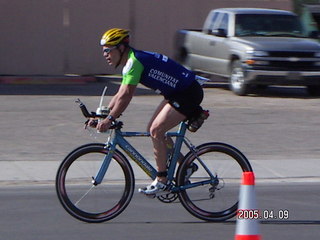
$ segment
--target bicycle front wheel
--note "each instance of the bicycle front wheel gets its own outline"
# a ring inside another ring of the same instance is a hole
[[[179,168],[177,174],[177,185],[184,189],[179,192],[179,197],[180,201],[187,211],[198,218],[207,221],[224,221],[236,215],[241,180],[243,171],[253,171],[249,162],[241,152],[232,146],[222,143],[207,143],[197,147],[195,151],[191,151],[186,155],[183,163]],[[193,166],[193,174],[189,173]]]
[[[134,176],[132,168],[128,161],[121,152],[115,151],[107,171],[101,184],[96,185],[93,180],[101,167],[103,161],[108,152],[104,144],[87,144],[76,149],[67,156],[61,164],[58,170],[56,178],[56,189],[59,200],[66,211],[74,217],[85,222],[95,223],[107,221],[119,215],[128,205],[132,197],[134,190]]]

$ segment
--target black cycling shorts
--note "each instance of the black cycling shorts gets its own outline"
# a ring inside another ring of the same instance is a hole
[[[186,116],[187,119],[198,117],[202,111],[202,109],[200,105],[203,99],[203,90],[200,84],[196,81],[194,81],[188,88],[180,92],[174,94],[168,97],[164,97],[169,101],[169,104],[179,112]]]

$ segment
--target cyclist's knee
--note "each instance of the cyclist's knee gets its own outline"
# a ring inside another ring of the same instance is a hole
[[[151,138],[158,140],[164,140],[165,138],[165,131],[159,126],[151,126],[150,129],[150,134]]]

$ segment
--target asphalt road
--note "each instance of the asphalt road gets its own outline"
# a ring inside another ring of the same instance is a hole
[[[222,223],[209,223],[198,220],[189,214],[179,203],[166,204],[154,199],[149,199],[141,195],[136,191],[132,201],[128,207],[120,216],[108,222],[97,224],[90,224],[81,222],[68,215],[59,204],[53,186],[30,186],[28,187],[0,187],[0,194],[1,203],[0,207],[1,215],[0,222],[0,240],[43,240],[72,239],[76,240],[99,239],[121,239],[144,240],[152,239],[157,240],[167,239],[171,240],[178,239],[192,240],[197,239],[233,239],[235,234],[236,218]],[[320,198],[319,192],[320,188],[319,184],[312,184],[283,184],[259,185],[256,191],[258,204],[261,210],[273,214],[279,218],[281,211],[287,210],[289,215],[283,219],[262,219],[259,225],[261,235],[264,240],[272,240],[277,239],[285,240],[318,239],[320,232],[320,208],[319,204]]]

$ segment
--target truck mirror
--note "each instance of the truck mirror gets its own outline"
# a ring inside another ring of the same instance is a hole
[[[220,28],[216,30],[214,30],[213,29],[212,34],[220,37],[227,37],[227,34],[225,29],[220,29]]]

